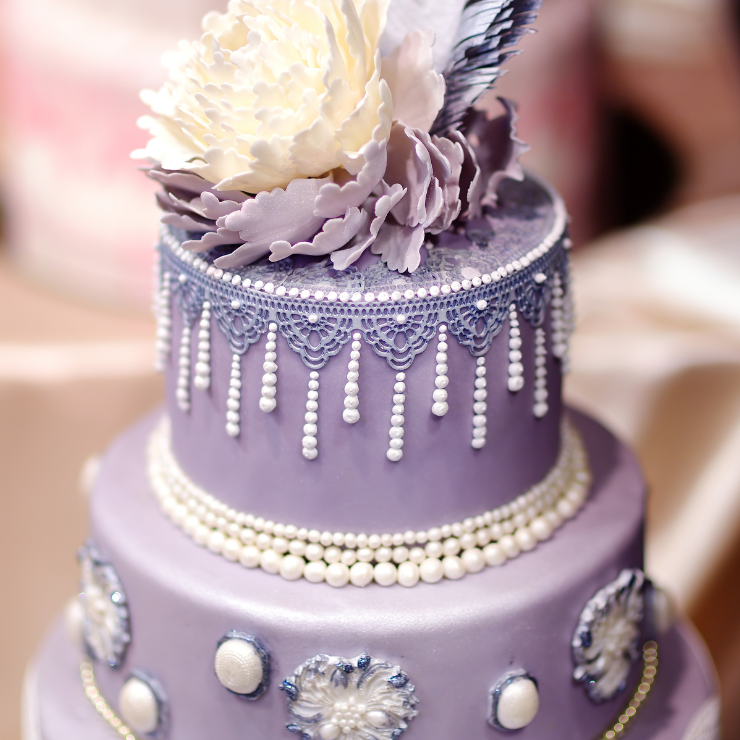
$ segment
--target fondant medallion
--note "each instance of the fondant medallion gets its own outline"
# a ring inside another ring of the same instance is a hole
[[[287,726],[288,730],[301,736],[302,740],[372,740],[396,740],[407,727],[407,723],[417,715],[414,687],[400,667],[372,657],[365,653],[351,660],[319,654],[304,663],[281,686],[288,699],[288,708],[291,720]]]
[[[122,718],[132,730],[140,735],[160,738],[165,735],[168,716],[168,707],[165,693],[159,681],[144,671],[135,670],[122,686],[118,699],[119,710]]]
[[[253,700],[259,698],[265,691],[269,682],[270,662],[269,653],[256,637],[242,632],[232,631],[219,641],[214,662],[215,673],[219,681],[226,689],[244,698]]]
[[[643,571],[637,569],[624,569],[617,578],[598,591],[581,612],[579,622],[573,637],[572,650],[575,667],[573,675],[575,680],[583,684],[590,699],[596,703],[611,699],[624,689],[631,668],[640,656],[639,646],[644,609],[644,593],[646,581]]]
[[[490,725],[499,730],[518,730],[528,725],[534,720],[539,708],[539,695],[537,682],[525,670],[511,671],[504,675],[491,690],[489,696],[489,714],[488,721]]]
[[[120,666],[130,641],[129,614],[126,595],[119,578],[113,566],[101,556],[94,544],[88,542],[78,553],[81,569],[81,581],[80,600],[84,608],[83,627],[83,635],[88,652],[95,660],[106,663],[113,668]]]

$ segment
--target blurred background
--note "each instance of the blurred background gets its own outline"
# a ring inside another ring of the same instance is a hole
[[[520,133],[532,146],[524,164],[551,180],[563,193],[573,218],[575,286],[579,321],[566,391],[570,402],[599,417],[638,450],[651,488],[647,534],[647,569],[697,624],[715,659],[723,695],[725,740],[740,739],[740,648],[740,11],[727,0],[544,0],[536,38],[528,36],[497,91],[520,101]],[[112,436],[161,399],[161,381],[153,372],[153,324],[148,313],[152,254],[158,220],[150,184],[128,157],[146,139],[133,123],[143,111],[137,91],[161,84],[160,54],[181,39],[197,37],[201,16],[223,0],[0,0],[0,488],[5,524],[0,542],[0,634],[4,635],[0,665],[0,740],[18,740],[22,673],[45,629],[77,587],[76,551],[86,535],[85,481]]]

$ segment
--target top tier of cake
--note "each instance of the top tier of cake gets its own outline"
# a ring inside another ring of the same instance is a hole
[[[195,484],[229,508],[298,527],[357,532],[416,531],[472,517],[511,501],[542,481],[556,464],[561,446],[561,366],[566,360],[571,311],[568,290],[566,217],[562,201],[546,186],[529,176],[522,183],[507,179],[499,189],[499,205],[458,233],[442,233],[436,246],[426,250],[421,268],[410,275],[391,271],[369,251],[356,265],[338,273],[327,259],[294,258],[274,263],[263,261],[230,273],[213,267],[218,250],[197,256],[180,248],[186,234],[170,228],[163,231],[158,306],[160,360],[166,372],[173,458]]]

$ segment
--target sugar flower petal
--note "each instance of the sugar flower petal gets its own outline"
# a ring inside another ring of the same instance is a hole
[[[320,256],[328,254],[342,247],[355,236],[369,219],[369,214],[365,211],[355,207],[349,207],[343,218],[338,218],[327,220],[322,229],[311,241],[302,241],[291,245],[289,241],[282,240],[273,242],[270,248],[270,261],[276,261],[297,254]]]
[[[394,224],[386,221],[371,249],[374,254],[378,254],[388,267],[399,272],[413,272],[419,267],[421,258],[421,248],[424,242],[425,233],[422,226],[411,227]]]
[[[445,87],[444,76],[434,71],[432,50],[434,43],[434,32],[430,29],[426,31],[416,30],[406,35],[399,46],[395,48],[391,54],[382,60],[382,75],[388,84],[393,98],[394,118],[406,125],[424,131],[429,130],[444,102]]]
[[[358,207],[365,201],[381,180],[385,172],[387,163],[387,147],[385,139],[379,142],[373,140],[363,148],[362,152],[364,163],[361,170],[355,177],[351,177],[342,169],[336,170],[334,176],[336,182],[330,182],[322,186],[315,202],[314,214],[328,218],[334,218],[343,214],[348,207]]]

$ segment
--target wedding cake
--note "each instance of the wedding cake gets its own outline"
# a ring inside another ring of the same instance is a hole
[[[166,405],[122,435],[106,454],[92,491],[89,541],[80,549],[80,597],[50,634],[28,679],[25,740],[101,740],[108,738],[303,740],[487,739],[513,732],[524,740],[592,740],[629,734],[637,740],[716,738],[717,706],[712,668],[691,628],[671,616],[667,598],[643,573],[644,483],[631,452],[594,421],[562,406],[561,391],[573,321],[567,212],[557,193],[520,167],[515,105],[502,98],[500,116],[492,119],[474,107],[535,17],[538,0],[470,0],[442,3],[377,0],[230,0],[227,10],[205,16],[201,41],[183,43],[165,59],[170,77],[160,90],[142,95],[152,112],[139,122],[152,136],[140,153],[163,212],[155,300],[158,366],[166,376]]]

